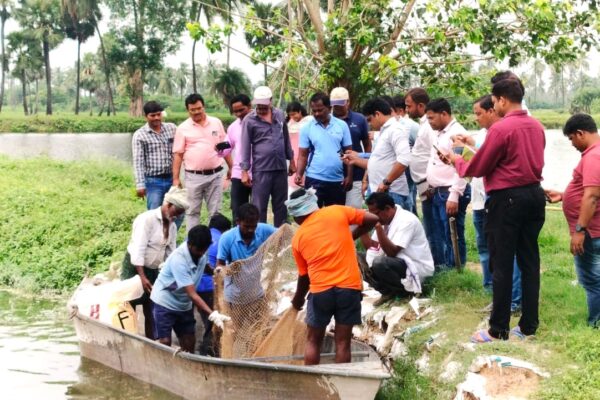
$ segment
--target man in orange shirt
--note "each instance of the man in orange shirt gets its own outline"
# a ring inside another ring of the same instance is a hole
[[[292,240],[292,249],[299,273],[296,293],[292,301],[292,306],[299,311],[303,307],[306,295],[309,290],[306,320],[308,331],[304,360],[305,365],[320,364],[320,351],[326,328],[333,315],[335,320],[336,363],[351,362],[351,346],[352,326],[361,323],[361,299],[362,281],[354,246],[354,240],[371,230],[379,220],[377,216],[366,211],[344,206],[334,205],[319,209],[314,189],[299,189],[292,193],[286,204],[289,213],[300,226]],[[349,225],[358,225],[351,233]]]
[[[215,149],[216,144],[225,140],[225,131],[222,123],[219,119],[207,115],[204,106],[204,100],[201,95],[195,93],[188,96],[185,100],[186,108],[190,117],[178,126],[175,135],[173,147],[173,186],[181,186],[180,173],[182,162],[185,168],[185,185],[187,190],[189,207],[186,221],[187,231],[199,224],[202,202],[206,200],[209,219],[220,210],[222,199],[223,158]],[[230,172],[232,164],[231,154],[225,157]]]

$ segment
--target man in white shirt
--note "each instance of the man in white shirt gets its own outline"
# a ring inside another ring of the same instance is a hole
[[[377,306],[390,300],[396,296],[405,296],[411,293],[421,293],[421,284],[424,279],[434,274],[434,265],[428,242],[423,228],[418,218],[412,213],[403,209],[394,203],[391,197],[385,193],[373,193],[366,201],[370,213],[378,215],[380,222],[376,224],[372,237],[365,235],[361,236],[361,241],[367,250],[366,257],[367,268],[363,268],[364,279],[375,289],[383,295],[373,304]]]
[[[466,209],[470,201],[470,187],[464,178],[460,178],[455,168],[442,162],[438,155],[438,151],[445,154],[453,151],[453,136],[466,134],[465,128],[452,117],[450,103],[445,99],[441,98],[430,101],[426,107],[426,113],[430,126],[434,131],[431,136],[432,146],[426,172],[428,187],[426,195],[430,201],[423,203],[423,213],[432,215],[432,229],[429,233],[430,245],[436,267],[441,266],[451,267],[457,264],[451,238],[449,218],[455,217],[458,238],[459,258],[462,265],[466,262],[466,245],[464,233],[464,225],[466,214]]]
[[[159,274],[159,267],[176,248],[177,228],[175,222],[176,218],[184,213],[188,208],[187,191],[173,186],[166,194],[162,206],[158,208],[146,211],[135,218],[130,239],[122,266],[121,280],[128,279],[136,275],[140,276],[144,292],[142,297],[131,302],[132,306],[142,305],[145,319],[145,336],[153,340],[153,324],[152,303],[149,297],[153,285]]]

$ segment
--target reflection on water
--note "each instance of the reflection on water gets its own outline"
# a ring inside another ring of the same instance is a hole
[[[163,390],[137,380],[92,361],[80,358],[77,340],[63,302],[44,300],[34,300],[18,296],[11,292],[0,291],[0,378],[2,393],[1,398],[10,399],[41,399],[46,400],[71,399],[140,400],[144,399],[163,400],[181,399]]]

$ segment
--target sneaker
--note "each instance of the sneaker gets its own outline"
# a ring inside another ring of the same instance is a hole
[[[394,296],[389,294],[385,295],[385,294],[383,295],[373,303],[373,306],[376,307],[383,305],[385,303],[386,303],[391,300],[394,299]]]

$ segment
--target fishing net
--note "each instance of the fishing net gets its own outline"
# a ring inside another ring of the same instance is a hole
[[[295,230],[289,225],[284,223],[266,242],[262,244],[255,254],[247,259],[235,261],[224,268],[222,272],[215,274],[215,288],[216,308],[222,313],[231,317],[231,322],[226,323],[223,331],[218,332],[222,358],[248,358],[260,356],[291,356],[297,351],[305,335],[306,328],[304,324],[299,322],[296,310],[281,314],[291,299],[297,278],[297,269],[291,252],[291,240]]]

